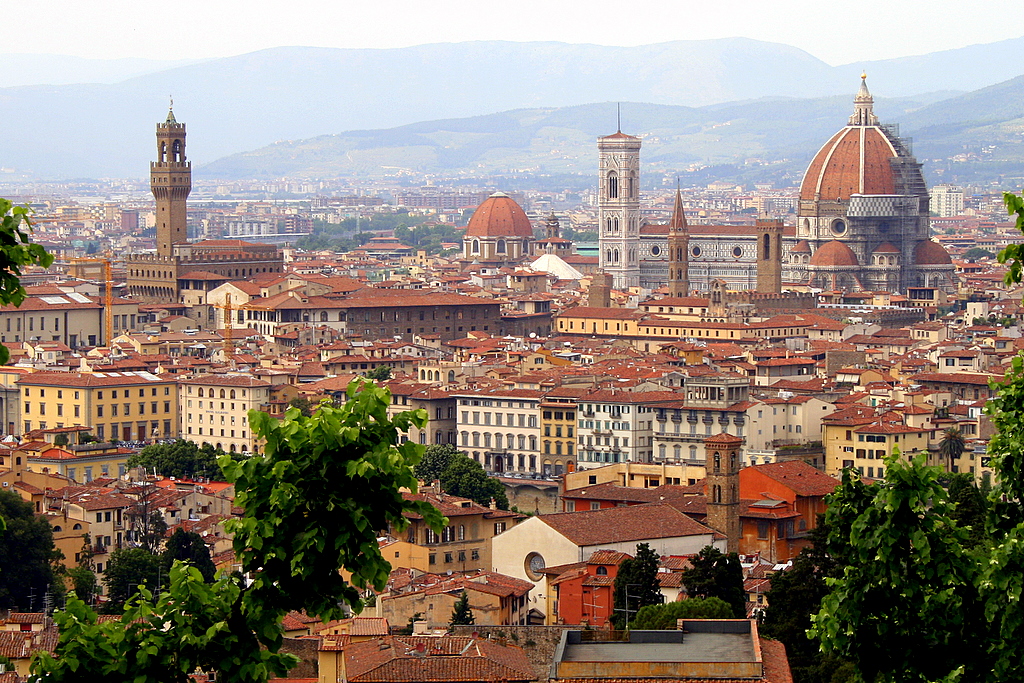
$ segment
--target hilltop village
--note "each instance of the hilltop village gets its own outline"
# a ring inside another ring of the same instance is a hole
[[[770,578],[805,548],[842,470],[854,468],[865,480],[882,479],[892,449],[990,484],[986,445],[993,431],[983,406],[1021,348],[1022,290],[1003,285],[1004,270],[992,258],[965,256],[969,249],[995,248],[1019,238],[1010,225],[963,214],[963,194],[948,219],[937,218],[917,160],[891,128],[879,123],[863,79],[849,120],[817,153],[790,204],[765,200],[748,222],[713,222],[714,212],[688,209],[680,189],[659,206],[641,205],[640,138],[619,131],[599,139],[592,252],[583,254],[553,211],[531,218],[514,196],[500,191],[476,196],[467,226],[440,254],[405,244],[393,234],[379,234],[346,253],[281,248],[252,235],[291,234],[309,227],[295,213],[223,227],[219,236],[190,241],[191,166],[185,155],[185,126],[170,113],[157,127],[152,250],[89,258],[69,244],[54,269],[26,274],[24,304],[0,308],[0,341],[12,352],[9,365],[0,368],[0,483],[47,518],[68,567],[79,564],[84,534],[100,582],[114,550],[138,543],[127,521],[143,503],[168,525],[200,533],[220,570],[236,566],[223,522],[235,515],[232,486],[215,480],[162,477],[127,464],[147,444],[187,440],[239,455],[259,453],[262,445],[248,425],[248,410],[282,416],[289,407],[339,400],[352,381],[368,375],[391,391],[391,412],[425,409],[430,421],[406,434],[416,444],[455,446],[503,485],[510,510],[451,494],[432,480],[410,495],[435,505],[450,521],[439,535],[417,518],[400,534],[381,529],[380,544],[394,571],[361,617],[324,624],[295,612],[284,625],[290,644],[307,659],[309,680],[400,681],[416,659],[437,654],[436,681],[628,678],[613,661],[581,674],[571,652],[587,646],[561,631],[608,627],[614,610],[612,583],[620,564],[646,542],[660,556],[659,584],[666,603],[686,597],[680,574],[705,545],[740,554],[749,616],[763,610]],[[0,652],[25,676],[31,652],[55,647],[55,631],[38,595],[0,626]],[[784,651],[749,627],[737,637],[759,654],[730,661],[729,678],[789,681]],[[477,618],[474,629],[439,637],[463,593]],[[952,432],[964,442],[958,458],[939,446]],[[642,642],[624,660],[637,666],[646,659]],[[694,680],[717,679],[691,661]],[[476,679],[462,676],[472,658]],[[414,635],[394,634],[409,623]]]

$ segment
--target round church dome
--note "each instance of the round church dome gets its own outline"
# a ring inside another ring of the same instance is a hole
[[[824,267],[859,266],[859,262],[854,252],[845,244],[837,240],[833,240],[826,243],[814,252],[808,265]]]
[[[899,254],[902,252],[896,246],[889,242],[884,242],[874,249],[872,253],[879,254],[892,253]]]
[[[800,197],[801,201],[847,201],[852,194],[883,195],[900,194],[890,160],[905,153],[899,141],[894,142],[878,124],[878,119],[873,113],[873,100],[862,77],[861,89],[855,98],[855,110],[848,125],[835,134],[817,153],[808,167],[801,185]]]
[[[810,246],[807,240],[800,240],[791,248],[790,253],[805,253],[810,254],[811,250]]]
[[[925,240],[918,243],[914,249],[914,263],[917,265],[951,265],[952,261],[947,251],[939,243],[929,240]]]
[[[532,239],[533,235],[532,225],[524,211],[511,197],[504,193],[498,192],[488,197],[476,210],[470,220],[465,235],[469,237],[510,237]]]

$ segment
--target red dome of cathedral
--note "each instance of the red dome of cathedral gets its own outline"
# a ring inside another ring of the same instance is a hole
[[[902,253],[901,250],[891,243],[889,242],[884,242],[874,249],[873,253],[879,254],[886,253],[894,253],[898,254]]]
[[[808,265],[823,267],[859,266],[859,262],[854,252],[845,244],[837,240],[833,240],[826,243],[814,252]]]
[[[948,265],[952,264],[951,258],[946,250],[939,244],[930,240],[926,240],[918,243],[914,249],[914,263],[917,265]]]
[[[899,152],[878,124],[878,120],[873,113],[873,100],[862,77],[861,87],[855,98],[855,110],[848,125],[834,135],[818,152],[808,167],[801,186],[800,199],[806,201],[846,201],[853,194],[882,195],[897,194],[896,181],[889,159],[899,156]]]
[[[497,192],[488,197],[476,210],[469,222],[465,235],[469,237],[508,237],[532,239],[533,235],[532,225],[522,208],[509,196],[501,192]]]

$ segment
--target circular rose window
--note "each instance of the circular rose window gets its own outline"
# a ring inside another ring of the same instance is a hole
[[[742,251],[741,247],[737,246],[733,248],[732,253],[734,257],[739,258],[742,256]]]
[[[699,257],[702,253],[702,249],[698,246],[694,246],[691,250],[691,255],[695,257]]]
[[[543,577],[541,573],[543,571],[546,565],[544,559],[539,553],[532,552],[526,557],[525,570],[528,576],[535,581]]]
[[[661,252],[661,251],[660,247],[655,245],[651,247],[651,254],[654,256],[659,256]]]

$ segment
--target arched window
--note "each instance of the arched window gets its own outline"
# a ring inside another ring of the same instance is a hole
[[[618,198],[618,177],[616,171],[610,171],[607,176],[608,186],[608,198],[613,199]]]
[[[198,396],[200,397],[204,397],[204,390],[203,388],[199,388],[198,392]]]
[[[56,532],[62,532],[62,528],[60,525],[56,525],[53,527],[53,531]]]
[[[498,240],[496,249],[497,253],[502,254],[507,253],[507,249],[505,240]]]
[[[721,466],[721,456],[719,452],[715,452],[713,456],[714,468],[714,472],[720,472]]]
[[[328,314],[326,311],[322,311],[320,317],[320,321],[323,322],[327,322],[328,320]]]
[[[77,523],[73,525],[73,530],[80,530],[82,529],[82,525],[79,523]]]
[[[177,162],[184,162],[184,157],[181,142],[180,140],[174,140],[172,150],[172,161]]]
[[[479,254],[480,252],[480,245],[479,240],[474,239],[472,242],[472,246],[471,251],[475,254]]]
[[[603,566],[598,566],[596,570],[596,575],[601,576],[605,576],[609,573],[608,572],[607,568]]]
[[[616,248],[616,250],[613,250],[613,256],[612,261],[616,263],[620,262],[619,261],[619,252]]]
[[[236,392],[233,388],[231,391],[230,389],[230,399],[235,399],[236,397]]]
[[[450,383],[454,383],[455,379],[455,374],[454,370],[450,370],[448,373],[448,382]]]
[[[220,391],[220,398],[222,399],[226,398],[226,391],[222,388]]]
[[[763,259],[768,261],[771,257],[770,250],[770,237],[767,233],[763,237]]]

